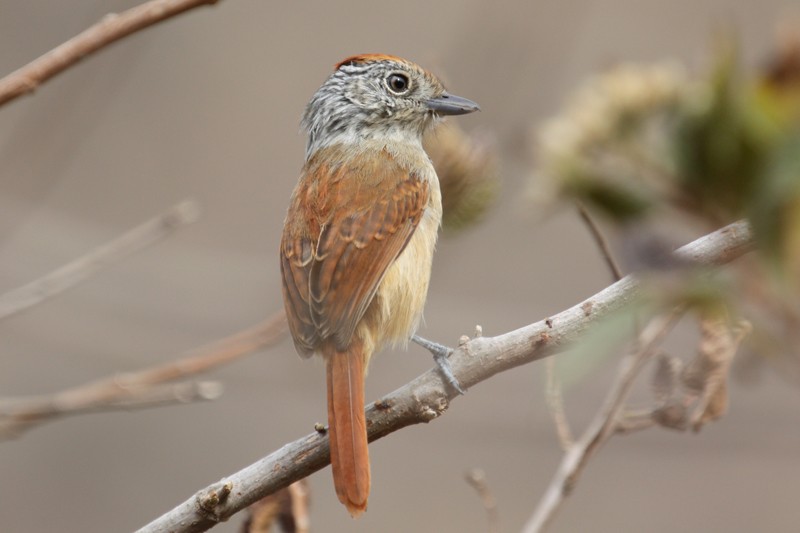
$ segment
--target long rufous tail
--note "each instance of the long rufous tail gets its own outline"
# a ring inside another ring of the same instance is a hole
[[[366,510],[370,486],[370,470],[366,429],[364,390],[364,377],[365,357],[362,344],[355,339],[347,351],[338,351],[332,347],[324,352],[327,370],[328,415],[331,462],[335,489],[338,497],[354,518],[358,516]]]

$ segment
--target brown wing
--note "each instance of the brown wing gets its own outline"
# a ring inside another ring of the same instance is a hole
[[[384,152],[371,152],[350,158],[345,165],[331,166],[324,161],[336,161],[347,155],[337,148],[329,148],[320,151],[307,165],[295,191],[285,225],[281,248],[281,261],[285,305],[291,332],[299,352],[306,356],[312,354],[323,340],[333,337],[337,349],[345,350],[349,344],[356,327],[363,316],[388,268],[402,251],[416,228],[428,202],[428,185],[417,176],[410,174]]]

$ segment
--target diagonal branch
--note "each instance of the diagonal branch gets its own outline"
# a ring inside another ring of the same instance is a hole
[[[560,443],[565,452],[573,446],[574,441],[564,406],[560,383],[556,371],[555,359],[547,359],[545,364],[546,378],[546,386],[545,390],[546,404],[555,424]],[[581,203],[577,202],[578,213],[594,240],[596,245],[610,272],[613,282],[621,280],[623,275],[615,259],[605,236],[589,212]]]
[[[75,64],[85,57],[131,34],[182,13],[201,6],[214,4],[219,0],[151,0],[140,5],[118,14],[108,14],[100,21],[81,33],[0,80],[0,107],[18,97],[33,91],[41,84]]]
[[[574,440],[570,425],[566,415],[560,381],[556,373],[556,360],[548,357],[545,361],[546,384],[545,387],[545,403],[556,427],[556,432],[562,449],[566,452],[573,446]]]
[[[578,203],[577,206],[579,216],[586,226],[597,246],[598,250],[603,258],[611,274],[613,281],[619,281],[623,276],[622,272],[617,262],[612,253],[608,242],[605,236],[587,209],[582,204]]]
[[[170,235],[177,229],[196,220],[198,215],[198,205],[193,200],[185,200],[159,215],[130,230],[124,234],[81,257],[53,271],[39,279],[10,291],[0,296],[0,321],[23,311],[80,283],[103,269],[137,251]]]
[[[182,533],[205,531],[265,496],[326,466],[329,462],[328,440],[322,432],[316,432],[286,445],[249,466],[201,490],[187,500],[139,530],[139,533],[171,532]],[[638,291],[638,282],[629,276],[575,306],[549,318],[496,337],[479,337],[463,342],[453,353],[450,360],[454,374],[463,386],[471,387],[503,371],[544,358],[569,341],[575,339],[594,321],[620,308],[633,299]],[[373,441],[407,426],[430,421],[441,415],[458,393],[444,382],[438,368],[433,368],[367,408],[367,428],[369,440]],[[752,233],[746,222],[737,222],[686,245],[676,252],[682,258],[704,264],[716,265],[728,263],[752,249]]]
[[[202,373],[235,360],[282,339],[286,331],[285,314],[279,312],[258,325],[225,338],[210,345],[196,349],[180,359],[139,371],[105,378],[51,395],[16,399],[12,398],[0,399],[0,440],[14,437],[47,421],[66,416],[102,410],[142,408],[178,401],[212,399],[220,394],[219,387],[208,383],[176,383],[172,382]]]
[[[488,533],[497,533],[499,530],[499,515],[496,500],[488,484],[485,472],[479,468],[474,468],[465,473],[465,479],[469,485],[473,487],[478,494],[487,516],[488,526]]]
[[[653,356],[664,337],[675,326],[683,311],[675,311],[667,315],[656,317],[643,330],[639,337],[636,350],[622,361],[619,373],[606,398],[604,403],[578,441],[567,450],[553,479],[537,508],[523,529],[523,533],[538,533],[548,525],[574,486],[583,468],[596,451],[616,432],[618,421],[626,399],[636,378],[646,362]]]

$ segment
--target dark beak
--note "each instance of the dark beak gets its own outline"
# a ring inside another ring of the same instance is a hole
[[[465,98],[449,94],[446,91],[439,96],[431,99],[426,102],[427,107],[439,115],[459,115],[471,113],[480,110],[480,106],[476,103]]]

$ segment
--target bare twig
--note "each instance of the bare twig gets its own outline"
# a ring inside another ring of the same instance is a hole
[[[182,13],[201,6],[214,4],[219,0],[151,0],[140,5],[118,14],[108,14],[100,21],[81,33],[0,80],[0,106],[18,97],[33,91],[41,84],[78,62],[85,57],[131,34]]]
[[[279,530],[285,533],[309,533],[310,523],[308,510],[309,506],[309,487],[306,479],[302,479],[282,489],[261,499],[248,507],[246,520],[242,524],[241,533],[271,533]]]
[[[546,404],[555,424],[559,441],[563,450],[567,451],[572,447],[574,440],[564,406],[562,391],[556,370],[555,360],[549,359],[545,362],[546,378]],[[608,267],[613,281],[619,281],[623,277],[620,269],[611,251],[606,238],[588,211],[581,203],[577,202],[577,208],[580,216],[594,240],[601,255]]]
[[[741,342],[753,328],[749,323],[744,321],[732,327],[725,319],[712,313],[708,313],[700,319],[701,338],[697,356],[683,369],[681,380],[686,388],[693,393],[699,394],[699,398],[691,413],[689,423],[694,431],[698,431],[705,424],[722,416],[727,409],[728,401],[727,387],[729,370]]]
[[[173,532],[182,533],[205,531],[263,497],[326,466],[329,462],[328,440],[324,434],[315,432],[290,443],[251,465],[205,488],[141,529],[139,533]],[[450,357],[452,369],[461,384],[470,387],[488,379],[496,374],[543,358],[577,337],[593,322],[622,307],[636,295],[640,284],[629,275],[585,301],[549,318],[496,337],[477,337],[458,345]],[[373,441],[407,426],[431,421],[441,415],[458,393],[446,385],[437,366],[367,407],[367,428],[369,440]],[[746,223],[738,222],[699,239],[675,252],[682,258],[704,264],[724,264],[737,258],[752,249],[752,232]],[[210,507],[207,502],[218,502]]]
[[[616,430],[620,414],[631,387],[644,365],[657,350],[658,345],[667,333],[673,328],[680,316],[681,312],[675,312],[668,315],[655,318],[644,329],[639,337],[636,350],[623,360],[618,375],[603,405],[577,443],[568,450],[546,492],[532,516],[523,529],[523,533],[538,533],[548,525],[563,502],[573,489],[582,470],[588,461],[599,448]]]
[[[488,524],[488,533],[497,533],[499,530],[499,516],[496,501],[488,485],[485,473],[483,470],[475,468],[469,471],[465,474],[465,478],[468,484],[474,488],[480,497],[482,504],[486,512]]]
[[[219,387],[208,383],[171,384],[167,386],[161,385],[201,373],[231,362],[260,348],[274,343],[281,339],[286,331],[285,315],[281,312],[258,325],[230,336],[211,345],[196,349],[178,360],[136,372],[113,376],[50,395],[27,398],[9,398],[0,400],[0,440],[10,438],[45,422],[60,417],[101,410],[141,408],[159,404],[201,399],[212,399],[220,395]]]
[[[589,231],[610,271],[612,276],[612,281],[618,281],[624,277],[611,251],[608,242],[604,235],[590,214],[582,204],[577,203],[577,207],[579,215]]]
[[[308,533],[310,529],[309,500],[309,488],[308,483],[304,480],[300,480],[288,486],[291,502],[291,513],[293,518],[295,529],[295,533]]]
[[[0,296],[0,320],[7,318],[21,312],[78,284],[100,271],[139,250],[163,239],[179,228],[196,220],[199,212],[198,204],[192,200],[186,200],[175,205],[168,210],[136,227],[110,242],[30,283],[12,290]]]
[[[561,389],[560,382],[556,373],[556,361],[552,358],[545,359],[546,381],[546,404],[555,424],[559,441],[563,450],[566,451],[573,445],[574,440],[566,414],[564,407]]]
[[[179,403],[186,403],[215,400],[221,396],[223,391],[223,385],[216,381],[184,381],[182,382],[139,386],[126,389],[126,394],[104,404],[87,405],[83,410],[74,410],[71,414],[76,414],[109,411],[144,409]]]
[[[615,428],[615,433],[623,435],[651,428],[657,425],[655,419],[655,413],[651,410],[637,412],[626,412],[619,417]]]

